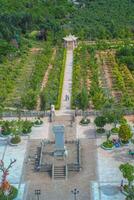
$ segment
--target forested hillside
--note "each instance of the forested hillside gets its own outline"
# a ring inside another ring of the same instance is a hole
[[[15,37],[19,41],[21,34],[25,34],[29,31],[34,30],[38,30],[42,28],[46,30],[48,35],[56,41],[58,37],[59,38],[67,33],[72,32],[74,33],[83,39],[102,39],[132,37],[134,30],[134,1],[132,0],[77,0],[77,3],[71,0],[20,0],[22,1],[14,0],[0,0],[0,38],[8,41]],[[3,42],[1,39],[1,44]]]

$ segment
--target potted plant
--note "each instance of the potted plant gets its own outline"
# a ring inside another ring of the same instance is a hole
[[[12,138],[11,136],[10,143],[12,146],[16,146],[17,144],[21,142],[21,138],[20,135],[14,135]]]
[[[34,126],[37,127],[41,126],[43,123],[43,121],[38,117],[34,122]]]
[[[114,134],[118,134],[119,130],[119,128],[117,127],[113,127],[111,130],[112,133]]]
[[[132,184],[134,180],[134,166],[128,163],[124,163],[126,164],[121,164],[119,168],[122,173],[124,178],[127,179],[128,183],[129,184],[125,184],[123,187],[123,188],[122,192],[128,197],[130,197],[127,199],[134,199],[134,185],[132,185]]]
[[[110,140],[111,132],[110,130],[107,134],[107,140],[104,142],[103,142],[101,146],[103,149],[110,150],[114,148],[114,146],[113,142]]]
[[[22,134],[25,135],[31,133],[33,124],[31,121],[26,120],[22,122]]]
[[[98,127],[97,132],[98,133],[104,133],[105,131],[106,130],[102,127],[104,127],[106,123],[106,118],[103,116],[97,116],[95,120],[94,121],[95,125]]]
[[[1,128],[1,135],[6,137],[10,135],[11,134],[12,126],[10,121],[3,121]]]
[[[124,124],[120,126],[118,135],[122,143],[123,145],[124,143],[124,145],[129,143],[129,141],[132,137],[132,133],[130,128],[128,124]]]
[[[15,146],[21,142],[21,137],[20,136],[21,130],[16,126],[15,125],[12,129],[12,135],[10,139],[10,143],[9,141],[10,145]]]

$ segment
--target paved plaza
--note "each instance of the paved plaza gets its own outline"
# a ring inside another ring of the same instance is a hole
[[[76,187],[80,190],[79,197],[80,200],[113,200],[111,199],[120,200],[124,200],[125,198],[120,192],[119,188],[122,176],[119,170],[119,164],[128,162],[134,164],[134,159],[127,154],[129,148],[133,148],[133,143],[128,146],[117,148],[111,151],[106,151],[101,148],[100,145],[105,139],[106,141],[106,136],[101,136],[96,135],[94,123],[93,124],[94,117],[90,116],[91,123],[87,126],[82,126],[79,124],[81,117],[76,117],[76,133],[75,137],[80,140],[82,149],[82,168],[80,172],[74,172],[76,173],[69,172],[68,179],[66,180],[52,180],[51,176],[46,172],[34,172],[34,160],[37,148],[42,140],[51,138],[50,125],[47,118],[44,119],[44,124],[40,127],[33,127],[31,136],[22,136],[22,141],[17,147],[9,146],[4,138],[0,138],[0,158],[4,160],[7,166],[10,160],[16,158],[17,160],[12,169],[10,169],[9,181],[17,186],[20,190],[19,195],[16,200],[35,200],[34,190],[38,188],[41,189],[41,200],[45,199],[54,200],[52,199],[59,200],[65,199],[68,200],[73,200],[73,195],[71,194],[71,190]],[[70,139],[70,132],[68,136]],[[23,193],[25,194],[23,197]]]

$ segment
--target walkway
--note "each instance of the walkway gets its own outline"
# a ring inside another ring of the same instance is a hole
[[[72,76],[73,60],[73,50],[67,50],[66,63],[64,75],[63,89],[62,92],[61,107],[60,109],[63,110],[69,110],[71,107],[71,100],[72,84]],[[68,95],[69,99],[67,101],[66,99],[66,95]]]

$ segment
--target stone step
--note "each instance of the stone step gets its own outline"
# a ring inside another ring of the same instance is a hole
[[[66,175],[66,173],[65,166],[54,166],[54,179],[65,179]]]

